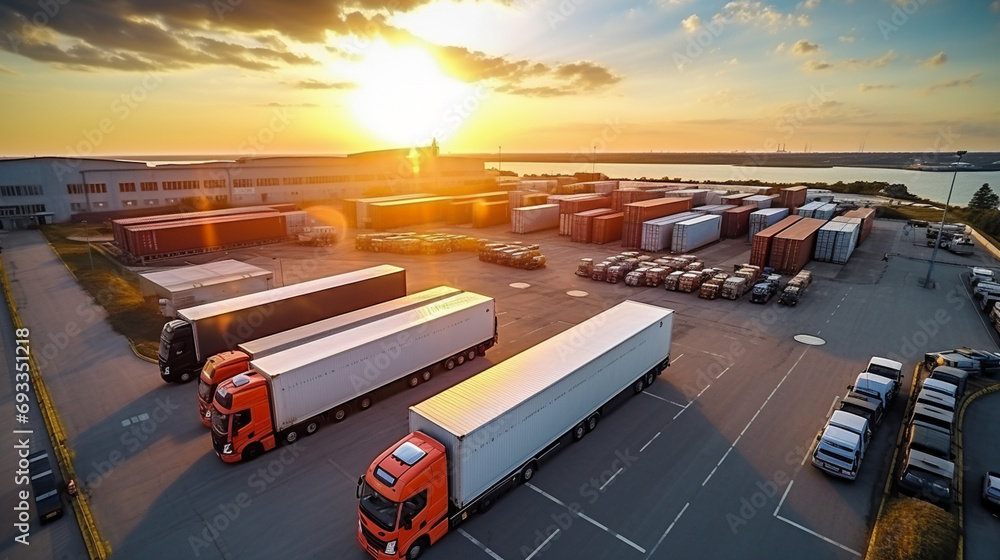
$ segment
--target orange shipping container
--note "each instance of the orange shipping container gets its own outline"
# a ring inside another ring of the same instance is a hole
[[[813,255],[818,231],[827,221],[822,219],[802,218],[796,223],[773,237],[769,265],[775,268],[780,274],[795,274],[807,264]]]
[[[595,217],[593,225],[592,242],[598,244],[604,244],[620,240],[621,239],[623,219],[624,214],[621,211],[616,213]]]
[[[576,242],[588,243],[592,242],[593,228],[593,224],[596,217],[609,215],[615,212],[608,207],[580,212],[572,215],[573,221],[573,225],[571,237],[571,241]]]
[[[769,259],[771,252],[773,237],[786,229],[801,219],[799,216],[789,216],[762,230],[754,235],[752,243],[750,260],[749,264],[763,268],[768,265]]]
[[[671,197],[669,198],[660,198],[636,202],[625,205],[623,209],[623,219],[622,246],[628,248],[639,248],[642,240],[642,224],[646,221],[687,211],[692,208],[692,197]]]
[[[472,227],[476,228],[480,228],[509,223],[509,201],[497,201],[495,202],[476,202],[473,207]]]

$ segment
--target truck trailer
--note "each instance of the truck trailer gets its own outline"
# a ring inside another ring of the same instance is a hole
[[[187,382],[197,376],[210,356],[235,348],[238,344],[406,295],[405,269],[389,265],[382,265],[369,268],[188,308],[178,311],[179,318],[165,323],[161,333],[158,360],[161,377],[165,382]]]
[[[220,383],[237,375],[249,371],[251,361],[381,319],[460,294],[462,290],[441,286],[329,318],[240,344],[236,350],[223,352],[212,356],[207,360],[200,374],[198,393],[199,416],[206,427],[210,427],[212,397]],[[416,386],[422,378],[415,374],[409,381],[411,386]]]
[[[283,442],[292,443],[301,435],[312,435],[324,421],[342,421],[352,409],[364,410],[371,406],[377,389],[415,374],[429,379],[431,369],[439,365],[447,371],[486,352],[497,340],[496,304],[492,298],[471,292],[465,292],[449,298],[394,315],[251,361],[251,371],[221,382],[215,394],[211,416],[213,448],[224,462],[233,462],[251,459]]]
[[[532,479],[541,461],[570,440],[579,440],[596,427],[612,398],[629,392],[640,393],[669,365],[673,311],[649,304],[626,301],[410,408],[409,423],[411,433],[377,457],[359,480],[357,494],[359,501],[358,544],[377,559],[415,558],[465,520],[472,511],[486,511],[502,492]]]

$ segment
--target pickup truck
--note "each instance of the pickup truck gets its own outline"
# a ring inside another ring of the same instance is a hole
[[[992,374],[1000,371],[1000,354],[990,351],[973,349],[968,347],[961,347],[956,349],[925,353],[924,361],[929,369],[942,365],[963,369],[971,374]]]

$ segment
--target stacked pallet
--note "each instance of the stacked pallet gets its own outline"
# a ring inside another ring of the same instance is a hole
[[[649,220],[680,213],[691,209],[692,199],[687,197],[672,197],[670,198],[660,198],[632,203],[625,205],[623,209],[623,221],[622,246],[628,248],[639,248],[642,243],[642,237],[643,223]]]
[[[799,216],[787,216],[775,224],[759,232],[753,236],[751,249],[750,264],[762,268],[768,265],[770,257],[773,237],[786,229],[801,219]]]

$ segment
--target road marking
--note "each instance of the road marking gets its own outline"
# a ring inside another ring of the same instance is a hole
[[[620,540],[641,553],[646,553],[644,549],[632,541],[604,526],[575,508],[571,508],[561,501],[553,496],[545,492],[529,482],[523,485],[533,490],[564,508],[566,508],[568,513],[575,515],[589,522],[595,526]]]
[[[529,560],[532,558],[553,539],[560,531],[558,528],[547,538],[529,555],[524,560]]]
[[[673,417],[673,420],[675,420],[685,411],[687,407],[683,408]]]
[[[728,366],[730,367],[726,367],[716,378],[717,379],[721,378],[732,366]]]
[[[800,466],[804,466],[805,463],[812,454],[813,447],[815,446],[816,442],[817,441],[813,440],[808,447],[808,448],[801,462],[800,461]]]
[[[860,553],[827,537],[789,520],[779,515],[775,515],[775,517],[801,530],[817,537],[846,551],[858,557],[862,557]]]
[[[672,404],[681,408],[685,408],[687,405],[682,405],[673,401],[657,395],[644,390],[642,394],[647,395],[665,402]]]
[[[687,502],[677,515],[673,521],[666,530],[663,534],[659,540],[647,556],[647,559],[651,557],[655,552],[686,510],[689,506],[691,502]]]
[[[773,516],[777,516],[778,512],[783,504],[794,482],[794,480],[790,480],[788,485],[780,500],[778,505],[775,510]]]
[[[718,469],[718,465],[715,466],[706,478],[701,485],[703,488],[712,477],[717,470]]]
[[[488,555],[495,560],[504,560],[503,558],[491,550],[463,529],[458,527],[457,531],[466,538],[481,549]],[[553,535],[559,532],[558,527]],[[535,555],[533,551],[532,556]],[[548,539],[544,542],[547,543]],[[531,556],[527,557],[531,559]],[[549,539],[551,539],[550,535]],[[537,552],[537,548],[535,552]]]
[[[833,410],[837,403],[837,402],[840,398],[839,396],[835,396],[830,408],[829,407],[828,413],[826,417],[829,418],[832,414]]]
[[[605,487],[609,484],[623,471],[623,467],[617,470],[606,482],[599,487],[599,491],[603,491]]]
[[[640,448],[640,453],[644,451],[644,449],[648,447],[661,433],[662,432],[657,432],[647,443]]]
[[[711,385],[708,385],[702,389],[696,396],[695,399],[701,396]]]
[[[136,424],[148,420],[150,417],[148,413],[143,413],[137,416],[133,416],[122,421],[121,423],[123,427],[129,426],[131,424]]]
[[[678,355],[677,357],[673,358],[670,361],[672,365],[674,363],[686,354],[681,353],[683,354]]]

